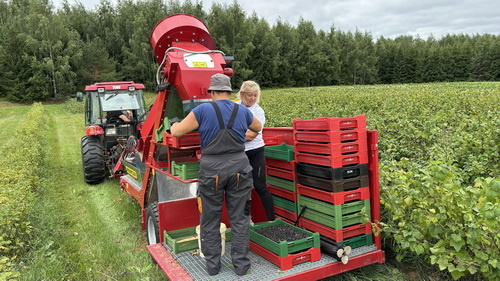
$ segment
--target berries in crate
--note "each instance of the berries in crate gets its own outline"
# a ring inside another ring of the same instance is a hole
[[[258,224],[250,227],[250,249],[276,265],[282,270],[286,270],[290,269],[297,264],[309,261],[313,262],[321,259],[320,241],[320,237],[318,233],[313,233],[294,226],[277,218],[275,221]]]

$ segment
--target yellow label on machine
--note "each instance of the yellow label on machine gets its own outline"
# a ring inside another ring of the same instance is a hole
[[[208,67],[206,62],[193,62],[193,66],[195,67],[202,68],[206,68]]]
[[[137,180],[137,175],[136,171],[131,168],[127,166],[125,166],[127,174],[128,174],[133,177],[133,178]]]

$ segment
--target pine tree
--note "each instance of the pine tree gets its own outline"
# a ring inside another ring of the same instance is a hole
[[[247,23],[254,31],[251,33],[253,34],[252,43],[255,47],[249,54],[248,66],[252,71],[253,75],[250,79],[258,81],[262,87],[273,86],[279,74],[278,64],[281,58],[279,52],[281,45],[278,39],[275,35],[266,21],[258,18],[256,14],[254,13]]]

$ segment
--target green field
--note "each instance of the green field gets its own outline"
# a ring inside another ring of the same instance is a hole
[[[327,280],[451,280],[448,271],[456,278],[469,273],[463,280],[493,280],[500,276],[498,220],[500,207],[500,109],[500,83],[440,83],[426,84],[272,89],[263,91],[261,102],[268,119],[267,127],[292,126],[292,118],[343,117],[366,114],[369,129],[378,130],[385,248],[388,264],[375,265],[329,278]],[[118,181],[110,179],[99,185],[91,186],[83,182],[80,151],[80,139],[85,130],[82,114],[69,114],[64,105],[44,105],[48,119],[46,133],[48,145],[41,168],[42,179],[36,189],[36,201],[29,215],[33,227],[29,240],[30,248],[16,259],[22,280],[161,280],[164,276],[152,261],[145,249],[146,241],[140,226],[140,209],[137,203],[119,188]],[[8,150],[14,132],[32,107],[24,106],[0,107],[0,118],[2,150]]]

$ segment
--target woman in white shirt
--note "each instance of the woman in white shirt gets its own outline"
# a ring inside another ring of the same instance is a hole
[[[271,194],[267,188],[266,181],[266,167],[264,151],[264,142],[262,136],[262,131],[256,133],[248,130],[246,136],[245,151],[252,167],[253,167],[253,179],[254,187],[259,195],[264,207],[268,221],[273,221],[275,218],[273,200]],[[241,104],[245,105],[262,124],[263,127],[265,123],[265,112],[258,104],[260,97],[260,87],[255,81],[245,81],[241,86],[238,95]]]

